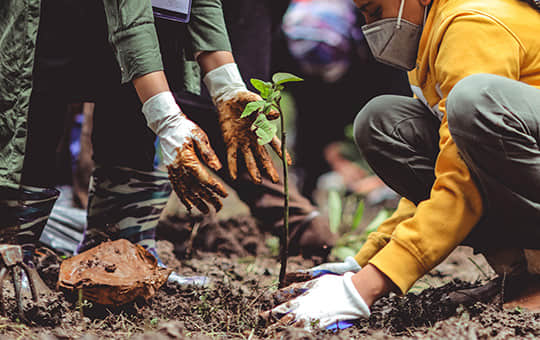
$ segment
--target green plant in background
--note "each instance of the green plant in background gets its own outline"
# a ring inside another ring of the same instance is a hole
[[[286,135],[284,114],[281,105],[281,91],[284,91],[284,83],[303,81],[303,79],[289,73],[275,73],[272,77],[272,82],[268,82],[257,79],[251,79],[251,83],[260,93],[262,100],[257,101],[247,104],[240,118],[250,117],[254,112],[258,114],[251,127],[257,136],[259,145],[266,145],[275,137],[278,128],[268,120],[267,115],[274,109],[278,111],[280,120],[281,130],[281,141],[282,145],[281,149],[283,170],[284,174],[284,196],[285,200],[284,207],[284,229],[281,236],[280,260],[281,264],[279,279],[279,286],[283,288],[287,264],[288,252],[288,243],[289,227],[288,223],[289,209],[288,174],[288,167],[286,154]]]
[[[343,211],[342,202],[339,192],[336,190],[330,190],[328,194],[328,212],[329,222],[330,228],[333,233],[337,233],[341,223]]]
[[[387,219],[391,214],[393,210],[382,209],[370,220],[368,225],[363,228],[359,233],[358,228],[365,219],[364,213],[366,208],[364,199],[361,195],[355,194],[345,194],[335,189],[328,192],[328,213],[331,231],[340,235],[335,246],[332,250],[332,255],[343,261],[347,256],[354,256],[366,241],[369,234],[377,229],[379,225]]]

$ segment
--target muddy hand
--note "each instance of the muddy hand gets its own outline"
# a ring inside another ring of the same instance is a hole
[[[285,325],[299,327],[309,330],[316,328],[334,329],[338,328],[342,329],[352,326],[352,321],[361,318],[367,318],[370,314],[369,308],[364,301],[354,286],[351,278],[353,274],[349,272],[341,276],[335,275],[326,275],[308,282],[292,286],[297,289],[301,287],[306,290],[301,295],[281,304],[274,308],[261,314],[262,317],[270,322],[275,322],[273,327]]]
[[[266,147],[258,144],[256,133],[250,129],[257,115],[254,115],[248,118],[240,119],[241,114],[248,103],[261,100],[260,96],[252,92],[248,91],[235,64],[230,62],[211,71],[204,77],[204,81],[218,110],[220,124],[227,151],[227,160],[230,175],[232,179],[236,179],[238,175],[238,158],[240,154],[243,159],[251,180],[256,183],[262,183],[262,176],[266,175],[275,183],[279,182],[279,175],[274,166]],[[281,158],[281,143],[276,136],[270,144]],[[279,113],[273,109],[267,115],[268,119],[274,119],[279,118]],[[287,162],[291,164],[290,157],[287,152]]]
[[[33,301],[37,301],[39,293],[49,292],[49,290],[42,281],[35,269],[30,267],[23,262],[23,254],[21,246],[17,245],[12,245],[2,244],[0,247],[0,255],[1,259],[0,272],[0,311],[2,315],[6,315],[3,294],[3,286],[5,281],[9,280],[7,275],[11,275],[11,279],[13,283],[18,311],[19,320],[25,320],[23,307],[22,286],[23,288],[22,278],[22,274],[25,273],[29,284]]]
[[[227,193],[223,185],[215,180],[202,165],[194,149],[194,144],[203,156],[206,164],[214,170],[218,170],[221,166],[209,144],[206,135],[201,130],[198,132],[203,134],[196,140],[186,143],[182,148],[178,147],[176,150],[177,155],[172,164],[167,165],[170,180],[172,184],[173,188],[183,204],[190,211],[194,205],[204,214],[210,213],[207,203],[212,204],[217,212],[222,208],[220,197],[226,197]]]
[[[148,99],[143,105],[143,112],[147,119],[148,125],[160,138],[160,144],[164,163],[167,167],[172,186],[181,201],[190,212],[194,205],[203,213],[209,213],[208,203],[214,206],[217,212],[223,206],[219,197],[226,197],[227,193],[223,185],[214,179],[203,166],[196,152],[200,154],[205,164],[214,170],[218,170],[222,167],[215,153],[211,147],[206,133],[190,120],[182,113],[171,92],[162,92]]]
[[[342,262],[338,262],[324,263],[320,265],[307,269],[289,273],[288,272],[285,277],[285,281],[286,285],[297,282],[302,282],[314,279],[327,274],[336,275],[341,275],[347,272],[351,272],[355,273],[359,271],[361,267],[354,258],[349,256]]]

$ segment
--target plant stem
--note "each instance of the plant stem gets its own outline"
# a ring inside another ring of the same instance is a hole
[[[83,296],[83,291],[82,289],[78,289],[78,298],[77,305],[80,315],[81,318],[85,317],[84,316]]]
[[[285,277],[287,265],[289,239],[288,241],[289,233],[289,201],[288,178],[288,167],[286,153],[286,135],[284,117],[280,104],[280,98],[277,102],[277,105],[280,116],[281,132],[281,140],[282,144],[281,147],[282,161],[284,176],[284,228],[282,236],[281,248],[281,252],[280,259],[281,265],[279,277],[279,287],[283,288],[285,284]]]

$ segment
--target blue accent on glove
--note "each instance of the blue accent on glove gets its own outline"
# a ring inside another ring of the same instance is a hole
[[[356,320],[341,320],[326,327],[327,331],[328,330],[336,331],[345,329],[350,327],[354,325],[354,323],[352,323]]]
[[[329,274],[336,275],[340,275],[332,271],[325,269],[321,269],[319,270],[315,270],[311,272],[311,274],[313,278],[317,278],[323,275]]]

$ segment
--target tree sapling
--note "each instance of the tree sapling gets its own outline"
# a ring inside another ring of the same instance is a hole
[[[289,211],[288,172],[286,145],[286,135],[285,124],[281,102],[281,92],[284,88],[284,83],[302,81],[303,79],[289,73],[275,73],[272,77],[272,82],[268,82],[257,79],[251,79],[251,83],[260,93],[262,100],[257,101],[247,104],[240,118],[248,117],[255,113],[258,113],[251,127],[257,136],[259,145],[269,144],[276,135],[277,127],[268,120],[267,116],[272,110],[276,110],[279,114],[281,130],[281,150],[284,179],[284,228],[280,238],[280,259],[281,265],[279,277],[279,286],[284,287],[287,263],[289,226],[288,221]]]

